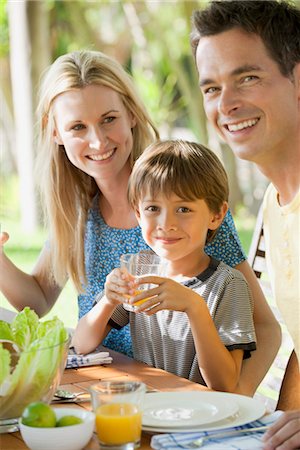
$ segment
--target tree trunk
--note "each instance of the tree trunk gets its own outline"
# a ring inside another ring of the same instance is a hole
[[[37,101],[38,101],[37,96],[41,74],[51,63],[50,23],[49,19],[48,6],[46,1],[27,1],[27,19],[31,45],[31,76],[33,92],[32,93],[33,111],[36,111]]]
[[[13,103],[15,122],[16,150],[19,179],[20,197],[21,224],[25,232],[31,232],[35,230],[37,222],[36,206],[34,188],[33,165],[33,122],[32,99],[30,45],[26,13],[27,1],[22,1],[16,2],[8,1],[8,10],[10,41],[10,56],[11,76]]]

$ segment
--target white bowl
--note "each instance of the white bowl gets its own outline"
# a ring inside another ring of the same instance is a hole
[[[79,450],[85,447],[91,439],[94,430],[95,420],[95,414],[82,408],[53,408],[56,415],[57,419],[67,415],[73,415],[82,419],[83,423],[74,425],[49,428],[42,428],[26,426],[19,420],[20,431],[23,439],[28,447],[32,450]]]

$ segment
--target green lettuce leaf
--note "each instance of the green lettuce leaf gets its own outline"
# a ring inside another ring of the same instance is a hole
[[[14,337],[14,341],[20,349],[27,349],[29,344],[35,339],[35,334],[39,323],[39,319],[36,313],[28,307],[25,307],[21,312],[17,314],[11,324],[11,329]]]
[[[15,418],[20,416],[27,405],[32,402],[37,401],[50,401],[58,384],[65,365],[66,358],[68,350],[68,333],[63,323],[56,317],[51,320],[45,321],[39,321],[38,316],[27,307],[18,314],[11,325],[11,329],[13,336],[13,340],[22,350],[19,355],[16,365],[13,369],[7,359],[7,354],[0,352],[0,367],[4,366],[3,376],[0,379],[0,419]]]
[[[14,341],[14,339],[13,334],[11,329],[10,324],[2,320],[0,320],[0,340],[5,340]]]
[[[2,344],[0,344],[0,359],[1,363],[0,368],[0,386],[4,382],[9,375],[10,371],[10,367],[11,359],[10,353],[8,350],[4,349]]]

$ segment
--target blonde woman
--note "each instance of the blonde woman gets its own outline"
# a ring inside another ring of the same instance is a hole
[[[49,311],[58,297],[67,279],[71,278],[78,292],[79,318],[92,308],[95,296],[103,290],[106,277],[118,263],[120,254],[131,252],[135,253],[148,247],[144,241],[134,213],[127,200],[127,185],[133,163],[149,143],[158,139],[158,133],[145,108],[137,95],[131,78],[116,61],[99,52],[80,51],[60,56],[50,67],[45,75],[41,86],[38,112],[39,122],[39,162],[42,198],[45,206],[49,237],[31,274],[22,273],[1,251],[0,260],[1,267],[0,282],[1,290],[15,308],[21,309],[28,304],[41,316]],[[279,345],[277,324],[260,290],[254,274],[245,259],[230,213],[227,214],[216,236],[204,249],[208,254],[242,271],[251,287],[255,301],[254,310],[258,349],[251,360],[256,360],[254,366],[243,365],[246,371],[242,391],[252,393],[266,372],[273,359]],[[129,329],[112,330],[104,343],[110,348],[132,355],[132,349]],[[8,238],[6,233],[1,233],[1,248]],[[255,375],[251,374],[255,366]]]

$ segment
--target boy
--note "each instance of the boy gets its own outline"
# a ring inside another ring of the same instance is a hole
[[[123,269],[116,269],[107,277],[104,295],[88,314],[80,320],[75,333],[73,342],[77,351],[85,353],[94,349],[105,337],[112,327],[118,328],[130,323],[134,358],[217,390],[233,392],[237,386],[242,362],[256,347],[252,311],[252,299],[247,283],[241,273],[203,253],[205,244],[217,231],[227,211],[228,185],[225,170],[214,153],[200,145],[184,141],[167,141],[155,143],[148,147],[135,164],[129,181],[128,192],[129,201],[136,213],[145,241],[153,251],[168,262],[167,277],[146,276],[132,281]],[[133,295],[129,304],[148,298],[138,309],[137,313],[126,311],[122,306],[128,294]],[[144,283],[154,283],[157,287],[134,296],[135,287]]]

